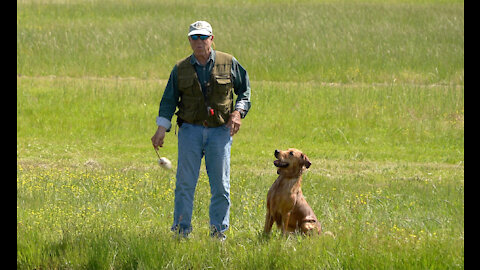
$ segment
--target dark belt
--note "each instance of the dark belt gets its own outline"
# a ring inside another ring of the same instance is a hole
[[[184,120],[179,117],[177,117],[177,124],[180,128],[183,123],[186,123],[194,125],[200,125],[204,127],[210,128],[214,128],[218,127],[223,125],[217,125],[209,126],[207,121],[205,120],[200,123],[193,123]]]
[[[187,123],[193,125],[198,125],[208,128],[214,128],[222,126],[223,125],[213,125],[213,126],[208,124],[208,123],[205,119],[204,121],[200,123],[196,122],[198,123],[192,123],[188,121],[183,121],[182,124],[185,123]],[[181,124],[178,125],[181,127]]]
[[[206,120],[204,120],[201,125],[207,128],[215,128],[223,126],[224,124],[209,125]]]

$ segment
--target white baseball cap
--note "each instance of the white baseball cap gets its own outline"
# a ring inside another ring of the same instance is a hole
[[[196,21],[190,25],[189,30],[188,36],[196,35],[198,34],[203,35],[207,35],[211,36],[212,34],[212,28],[210,24],[208,22],[204,21]]]

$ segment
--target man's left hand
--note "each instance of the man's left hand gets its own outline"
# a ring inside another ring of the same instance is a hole
[[[230,136],[234,136],[239,130],[241,125],[241,116],[239,111],[235,111],[231,113],[230,116],[229,120],[226,125],[230,130]]]

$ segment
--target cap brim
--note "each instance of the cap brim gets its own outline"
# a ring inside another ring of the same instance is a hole
[[[197,35],[209,35],[210,37],[211,33],[210,32],[204,29],[200,29],[198,30],[194,30],[188,33],[188,36]]]

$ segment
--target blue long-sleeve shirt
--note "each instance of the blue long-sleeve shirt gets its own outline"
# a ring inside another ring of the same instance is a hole
[[[177,82],[178,74],[176,64],[172,70],[160,103],[159,112],[156,121],[157,125],[165,127],[169,131],[171,127],[171,120],[178,104],[180,95]],[[251,92],[249,79],[247,71],[241,66],[237,60],[233,56],[232,63],[231,73],[233,80],[234,92],[237,96],[235,105],[235,109],[241,109],[245,111],[245,115],[247,114],[251,106],[250,98]],[[215,51],[213,49],[205,66],[202,66],[192,53],[191,62],[195,69],[204,94],[206,90],[206,85],[210,79],[211,73],[215,60]]]

